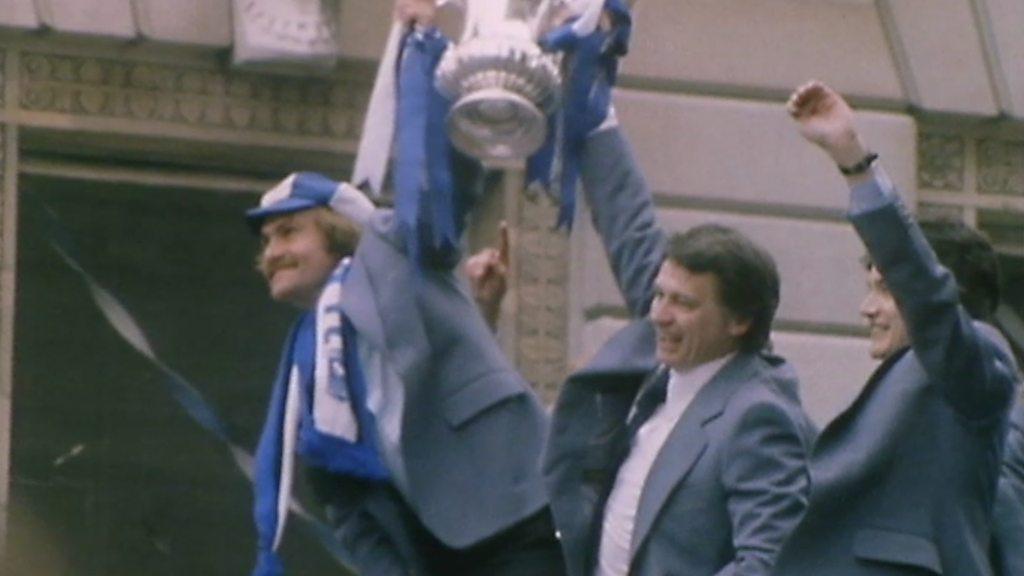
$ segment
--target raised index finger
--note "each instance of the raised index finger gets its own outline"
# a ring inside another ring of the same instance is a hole
[[[500,263],[506,266],[509,264],[510,242],[510,237],[509,228],[506,221],[502,220],[500,224],[499,233],[499,245],[498,254]]]

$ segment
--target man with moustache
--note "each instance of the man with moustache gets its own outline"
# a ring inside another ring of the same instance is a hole
[[[300,451],[315,492],[324,500],[329,520],[353,567],[363,574],[561,574],[561,562],[539,474],[539,459],[547,420],[534,394],[505,358],[474,302],[450,268],[420,269],[406,257],[388,210],[376,210],[356,189],[308,172],[292,175],[262,197],[261,206],[248,212],[249,223],[260,230],[264,245],[259,261],[273,299],[304,310],[288,339],[280,371],[296,370],[274,394],[284,398],[295,385],[309,398],[318,394],[348,399],[355,433],[346,444],[337,441],[324,444],[326,452],[348,454],[351,464],[333,468],[320,457]],[[336,305],[342,314],[343,361],[346,391],[316,391],[315,358],[299,362],[303,339],[323,338],[316,310]],[[270,533],[274,539],[286,513],[280,505],[283,490],[275,472],[289,461],[281,446],[284,419],[272,410],[262,436],[257,462],[269,467],[274,488],[263,498],[257,482],[257,514],[279,514]],[[324,287],[337,279],[341,289],[328,295]],[[269,557],[271,540],[263,539],[262,557]],[[318,415],[308,411],[299,417],[305,423]],[[311,428],[299,428],[299,438],[313,433]]]
[[[965,306],[971,295],[939,261],[872,154],[859,137],[850,107],[837,93],[821,83],[811,82],[794,91],[787,106],[804,138],[824,150],[846,176],[850,189],[849,219],[868,249],[867,294],[860,310],[870,326],[870,355],[882,362],[853,403],[821,432],[811,458],[811,493],[807,513],[779,555],[774,574],[781,576],[846,576],[934,574],[987,575],[992,573],[988,556],[992,514],[1007,414],[1017,374],[1011,355],[992,327],[974,321]]]
[[[265,194],[245,218],[264,243],[258,262],[273,299],[303,310],[285,343],[277,379],[256,459],[256,515],[260,550],[254,576],[275,576],[284,573],[277,552],[287,515],[295,456],[301,459],[346,563],[358,573],[375,576],[559,576],[565,572],[548,509],[539,463],[548,420],[537,398],[505,357],[464,284],[453,273],[459,254],[423,246],[414,260],[410,236],[390,210],[376,209],[356,188],[313,173],[294,173]],[[430,35],[433,0],[398,0],[396,17]],[[451,174],[461,200],[469,201],[478,182],[466,162],[455,162]],[[420,48],[415,37],[405,44],[406,55]],[[414,229],[413,236],[429,238],[427,231]]]
[[[363,389],[343,391],[352,405],[365,402],[366,410],[353,409],[356,433],[347,449],[356,468],[331,468],[304,454],[313,488],[325,503],[329,520],[353,567],[362,574],[561,574],[561,562],[539,474],[539,459],[546,426],[544,411],[528,386],[507,362],[474,302],[450,269],[420,270],[405,256],[387,211],[375,210],[357,190],[312,173],[294,174],[266,194],[260,208],[249,211],[249,223],[259,228],[265,245],[259,261],[273,299],[304,309],[288,341],[285,357],[295,357],[301,338],[317,335],[315,311],[331,276],[343,276],[340,303],[345,329],[345,363],[350,382],[360,371]],[[278,514],[260,557],[268,557],[284,516],[275,471],[288,461],[279,446],[282,422],[270,415],[258,451],[278,454],[262,460],[270,467],[275,489],[257,501],[257,514]],[[308,397],[316,394],[313,379],[297,361],[299,381]],[[289,385],[275,390],[275,395],[287,396]],[[282,359],[281,370],[290,370],[292,362]]]

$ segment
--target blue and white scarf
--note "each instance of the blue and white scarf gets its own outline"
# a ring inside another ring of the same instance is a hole
[[[255,475],[255,518],[258,534],[258,559],[252,576],[278,576],[284,574],[283,565],[276,552],[283,536],[290,501],[295,454],[300,455],[305,463],[338,474],[374,481],[387,481],[389,474],[377,450],[374,418],[366,403],[367,388],[359,361],[355,330],[342,313],[341,302],[344,281],[351,262],[346,258],[334,270],[318,300],[315,312],[306,312],[296,321],[285,343],[267,417],[256,454]]]

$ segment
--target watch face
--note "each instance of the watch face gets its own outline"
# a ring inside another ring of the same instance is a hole
[[[278,0],[243,0],[240,4],[241,17],[257,30],[263,33],[288,42],[303,45],[311,48],[336,44],[337,26],[337,4],[332,2],[323,2],[319,0],[293,0],[287,3],[282,3]]]

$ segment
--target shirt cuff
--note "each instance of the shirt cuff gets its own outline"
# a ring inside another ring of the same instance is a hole
[[[882,167],[877,164],[870,168],[872,178],[851,187],[849,209],[850,216],[854,216],[872,211],[892,203],[898,196],[893,183]]]

